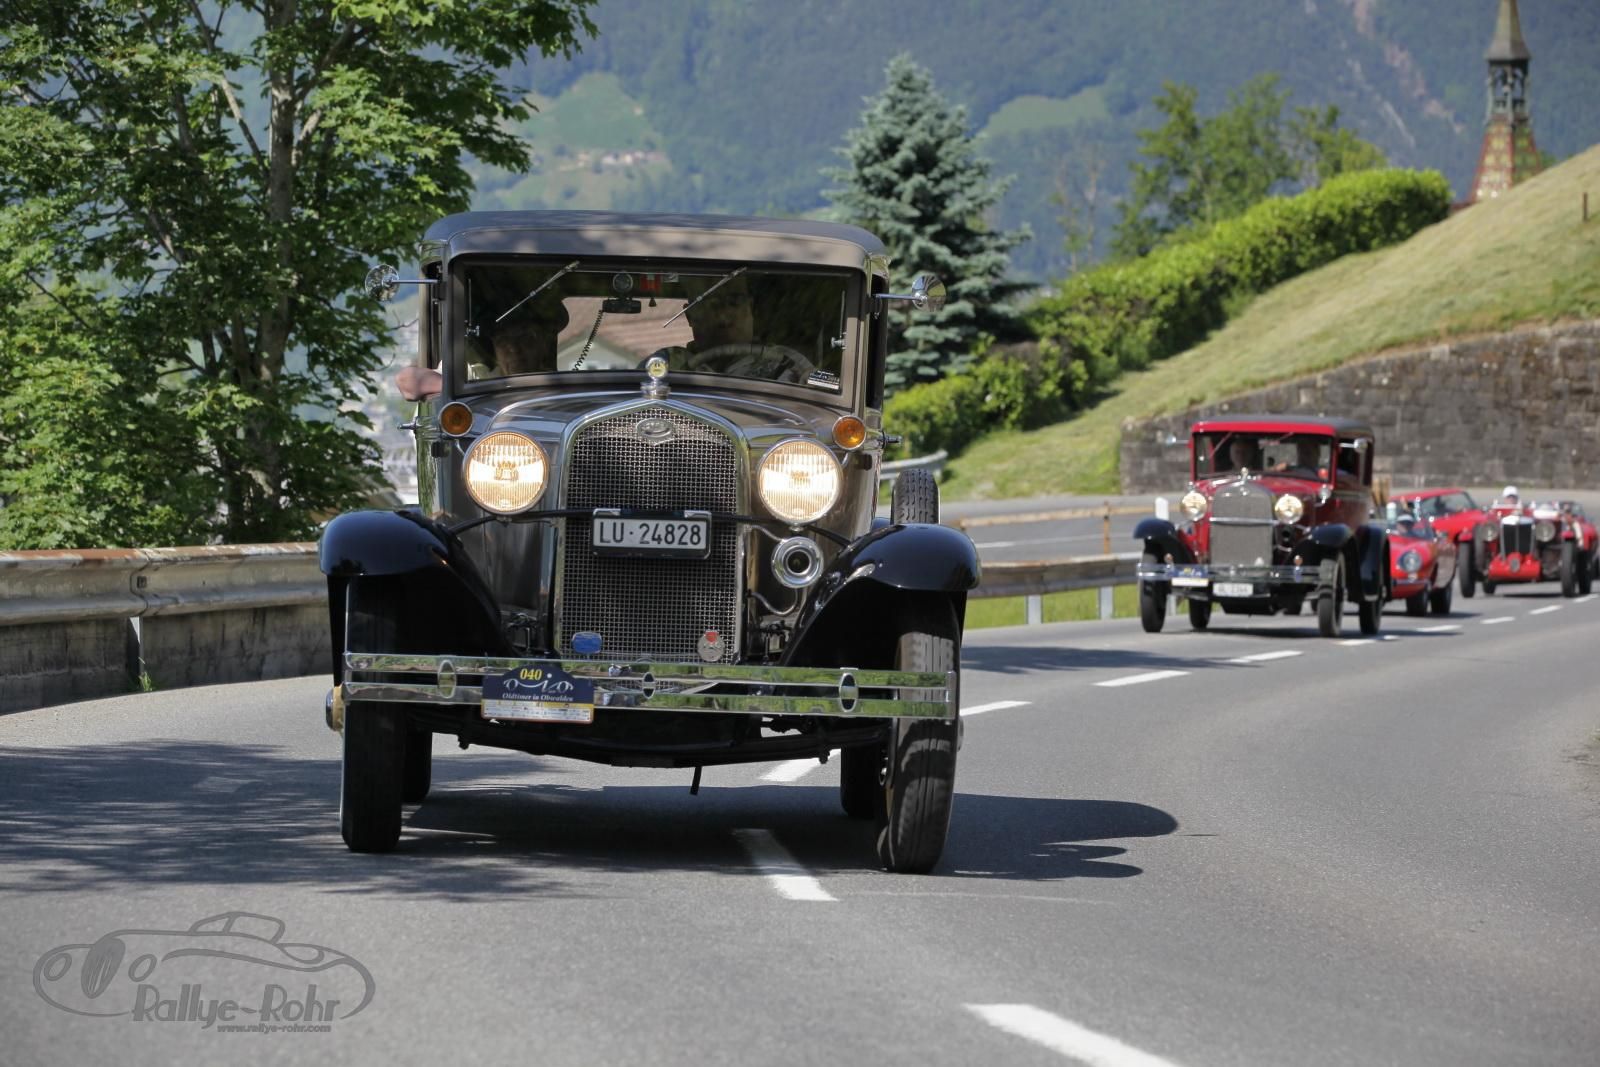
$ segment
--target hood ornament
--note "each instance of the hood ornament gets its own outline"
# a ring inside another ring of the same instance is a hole
[[[676,436],[676,430],[672,423],[664,419],[656,417],[650,417],[642,420],[635,425],[634,429],[639,438],[649,445],[658,445],[671,440]]]
[[[670,389],[665,380],[668,372],[668,360],[664,357],[658,355],[649,357],[644,366],[646,378],[640,389],[644,396],[653,399],[662,399],[669,395]]]

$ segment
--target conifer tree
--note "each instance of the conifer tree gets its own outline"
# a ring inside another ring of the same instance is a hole
[[[936,90],[930,72],[903,54],[888,63],[885,90],[868,100],[858,127],[850,131],[840,152],[850,165],[825,172],[842,187],[827,191],[837,217],[877,233],[889,250],[895,291],[905,291],[915,271],[933,271],[946,283],[950,295],[942,312],[909,314],[892,308],[886,382],[891,390],[941,377],[968,365],[984,334],[1001,341],[1015,339],[1023,332],[1018,314],[1006,299],[1024,286],[1006,280],[1009,250],[1029,238],[1028,230],[996,231],[986,224],[985,215],[997,204],[1011,180],[993,178],[991,162],[976,153],[964,108],[950,105]]]

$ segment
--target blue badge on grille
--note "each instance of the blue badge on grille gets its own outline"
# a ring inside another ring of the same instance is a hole
[[[575,652],[582,655],[594,655],[601,651],[603,643],[602,635],[592,632],[578,632],[573,635],[572,646]]]

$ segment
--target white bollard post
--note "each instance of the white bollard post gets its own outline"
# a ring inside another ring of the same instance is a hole
[[[1026,608],[1026,624],[1031,625],[1042,625],[1042,596],[1035,594],[1025,596]]]
[[[1113,598],[1114,586],[1100,586],[1098,591],[1099,617],[1102,621],[1112,619],[1114,612],[1114,602]]]

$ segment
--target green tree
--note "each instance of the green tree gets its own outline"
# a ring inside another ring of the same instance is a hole
[[[384,315],[368,301],[347,299],[370,259],[401,253],[431,218],[468,204],[467,156],[509,169],[526,168],[530,148],[507,130],[530,110],[498,74],[532,52],[570,52],[592,27],[585,0],[212,0],[9,0],[0,51],[0,242],[13,267],[3,276],[32,288],[0,320],[0,380],[42,383],[21,362],[85,370],[85,409],[103,402],[105,426],[124,425],[130,413],[172,412],[162,431],[183,436],[159,452],[150,433],[82,437],[78,463],[108,467],[120,455],[135,498],[197,509],[189,491],[199,480],[216,491],[186,522],[235,542],[307,537],[319,518],[357,499],[376,480],[376,455],[349,420],[330,421],[392,344]],[[4,450],[8,504],[43,511],[53,490],[65,509],[77,503],[68,488],[11,465],[39,463],[38,436],[11,413]],[[90,543],[169,534],[109,520],[60,535]],[[98,285],[105,304],[69,333],[58,328],[62,314]],[[63,418],[73,418],[70,389],[53,391]]]
[[[1023,332],[1020,316],[1007,301],[1022,285],[1006,281],[1010,250],[1030,237],[1026,230],[997,232],[984,221],[1010,182],[993,178],[991,163],[975,152],[964,107],[953,107],[937,93],[930,72],[902,54],[888,63],[885,90],[868,101],[858,127],[850,131],[840,152],[850,165],[824,172],[842,186],[827,192],[838,216],[877,234],[889,250],[897,282],[907,284],[913,271],[932,270],[949,288],[949,299],[941,313],[909,316],[893,310],[886,380],[891,390],[967,367],[981,338],[1013,340]]]
[[[1170,234],[1206,227],[1236,216],[1276,192],[1299,184],[1307,188],[1343,172],[1385,165],[1382,153],[1347,130],[1338,128],[1338,108],[1301,108],[1287,125],[1282,115],[1289,93],[1280,88],[1277,74],[1260,75],[1229,94],[1229,106],[1214,116],[1204,117],[1197,112],[1197,91],[1190,86],[1167,82],[1153,104],[1167,118],[1159,127],[1139,131],[1141,160],[1131,164],[1132,180],[1129,196],[1123,203],[1112,247],[1119,256],[1138,256],[1147,253]]]

